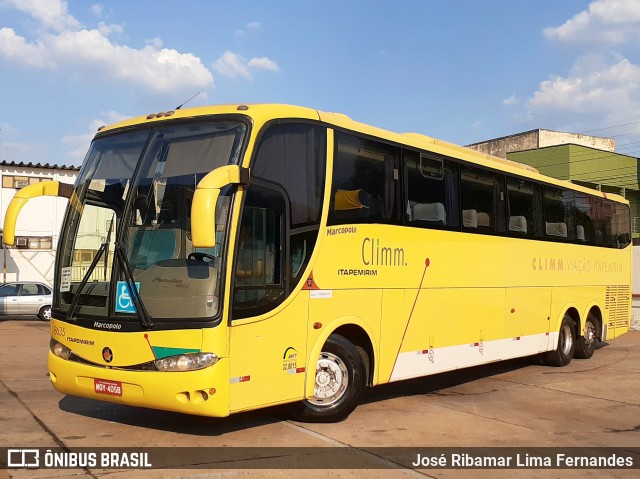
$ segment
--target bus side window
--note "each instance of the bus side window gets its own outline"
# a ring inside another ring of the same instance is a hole
[[[540,225],[542,224],[541,193],[541,188],[537,185],[531,182],[525,180],[514,178],[507,178],[507,184],[508,206],[508,234],[515,237],[538,238],[542,237]]]
[[[544,187],[544,219],[546,239],[565,241],[576,241],[576,224],[575,217],[576,204],[574,192],[552,187]]]
[[[338,132],[336,134],[332,191],[328,224],[363,223],[399,223],[399,207],[396,197],[399,181],[399,152],[398,148]]]
[[[477,232],[493,234],[497,233],[501,234],[506,232],[505,206],[506,202],[504,187],[504,179],[502,175],[478,168],[467,166],[461,166],[461,207],[463,211],[475,210],[477,221]]]
[[[460,224],[458,181],[457,165],[449,160],[408,150],[403,150],[403,167],[406,196],[404,213],[406,222],[413,226],[434,228],[445,227],[457,229]],[[463,218],[470,224],[475,223],[472,212],[463,212]]]

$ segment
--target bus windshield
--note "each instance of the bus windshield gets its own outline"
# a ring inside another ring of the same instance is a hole
[[[208,249],[194,248],[191,242],[191,203],[197,184],[209,172],[221,166],[238,163],[247,127],[242,122],[223,120],[171,125],[136,131],[129,130],[98,138],[93,142],[76,183],[76,197],[70,201],[58,251],[56,296],[53,307],[69,320],[76,318],[115,317],[145,323],[145,319],[210,319],[218,313],[221,262],[225,240],[230,199],[227,187],[218,198],[216,226],[216,246]]]

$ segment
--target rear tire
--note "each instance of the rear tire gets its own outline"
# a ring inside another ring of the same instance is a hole
[[[544,353],[544,360],[547,365],[558,367],[564,366],[570,363],[574,355],[576,347],[576,341],[575,326],[573,321],[569,315],[565,314],[562,321],[559,332],[558,344],[555,350]]]
[[[598,341],[597,329],[598,327],[598,321],[593,314],[589,314],[585,323],[584,335],[579,337],[576,342],[575,357],[579,359],[588,359],[592,357],[596,348]]]
[[[305,422],[337,422],[345,419],[356,407],[364,391],[366,383],[365,373],[366,369],[363,359],[355,345],[342,336],[335,334],[330,336],[323,347],[316,364],[314,396],[290,406],[290,412],[294,419]]]
[[[38,315],[39,319],[43,321],[50,321],[51,319],[51,307],[52,306],[48,305],[40,308]]]

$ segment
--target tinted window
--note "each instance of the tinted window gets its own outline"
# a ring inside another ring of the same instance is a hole
[[[322,206],[325,172],[326,129],[304,124],[284,124],[270,127],[261,138],[255,159],[252,165],[252,176],[271,181],[283,187],[288,197],[291,210],[290,215],[292,227],[308,224],[319,224]]]
[[[404,151],[404,171],[407,195],[404,211],[405,218],[408,223],[415,226],[460,228],[460,220],[457,164],[443,158],[410,151]]]
[[[12,284],[8,284],[0,288],[0,297],[12,296],[16,296],[18,294],[19,286],[19,285]]]
[[[545,234],[547,239],[556,240],[567,240],[576,241],[575,213],[575,193],[572,191],[549,187],[544,187],[544,216]]]
[[[398,168],[399,150],[391,146],[336,132],[336,140],[329,224],[337,224],[359,222],[398,223],[400,218],[397,209],[396,193],[399,178]]]
[[[541,199],[541,187],[531,182],[514,178],[508,178],[507,183],[508,205],[509,210],[508,225],[509,235],[515,237],[538,238],[542,238],[541,226],[542,222]]]
[[[504,180],[501,175],[477,168],[464,166],[461,169],[461,200],[463,223],[463,229],[469,231],[475,231],[489,233],[502,233],[506,231],[505,218],[505,205]]]

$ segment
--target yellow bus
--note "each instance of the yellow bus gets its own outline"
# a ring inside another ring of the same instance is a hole
[[[136,118],[103,128],[96,134],[74,186],[51,182],[28,186],[18,192],[7,211],[3,241],[12,245],[18,211],[28,199],[43,195],[68,197],[69,203],[57,251],[48,369],[53,386],[61,393],[143,407],[216,417],[289,402],[294,418],[307,421],[340,421],[349,415],[367,387],[517,357],[541,354],[549,365],[564,366],[574,357],[590,358],[599,342],[628,332],[630,315],[631,245],[629,204],[624,198],[543,176],[531,167],[495,158],[419,134],[397,134],[356,122],[343,115],[287,105],[225,105],[169,111]]]

